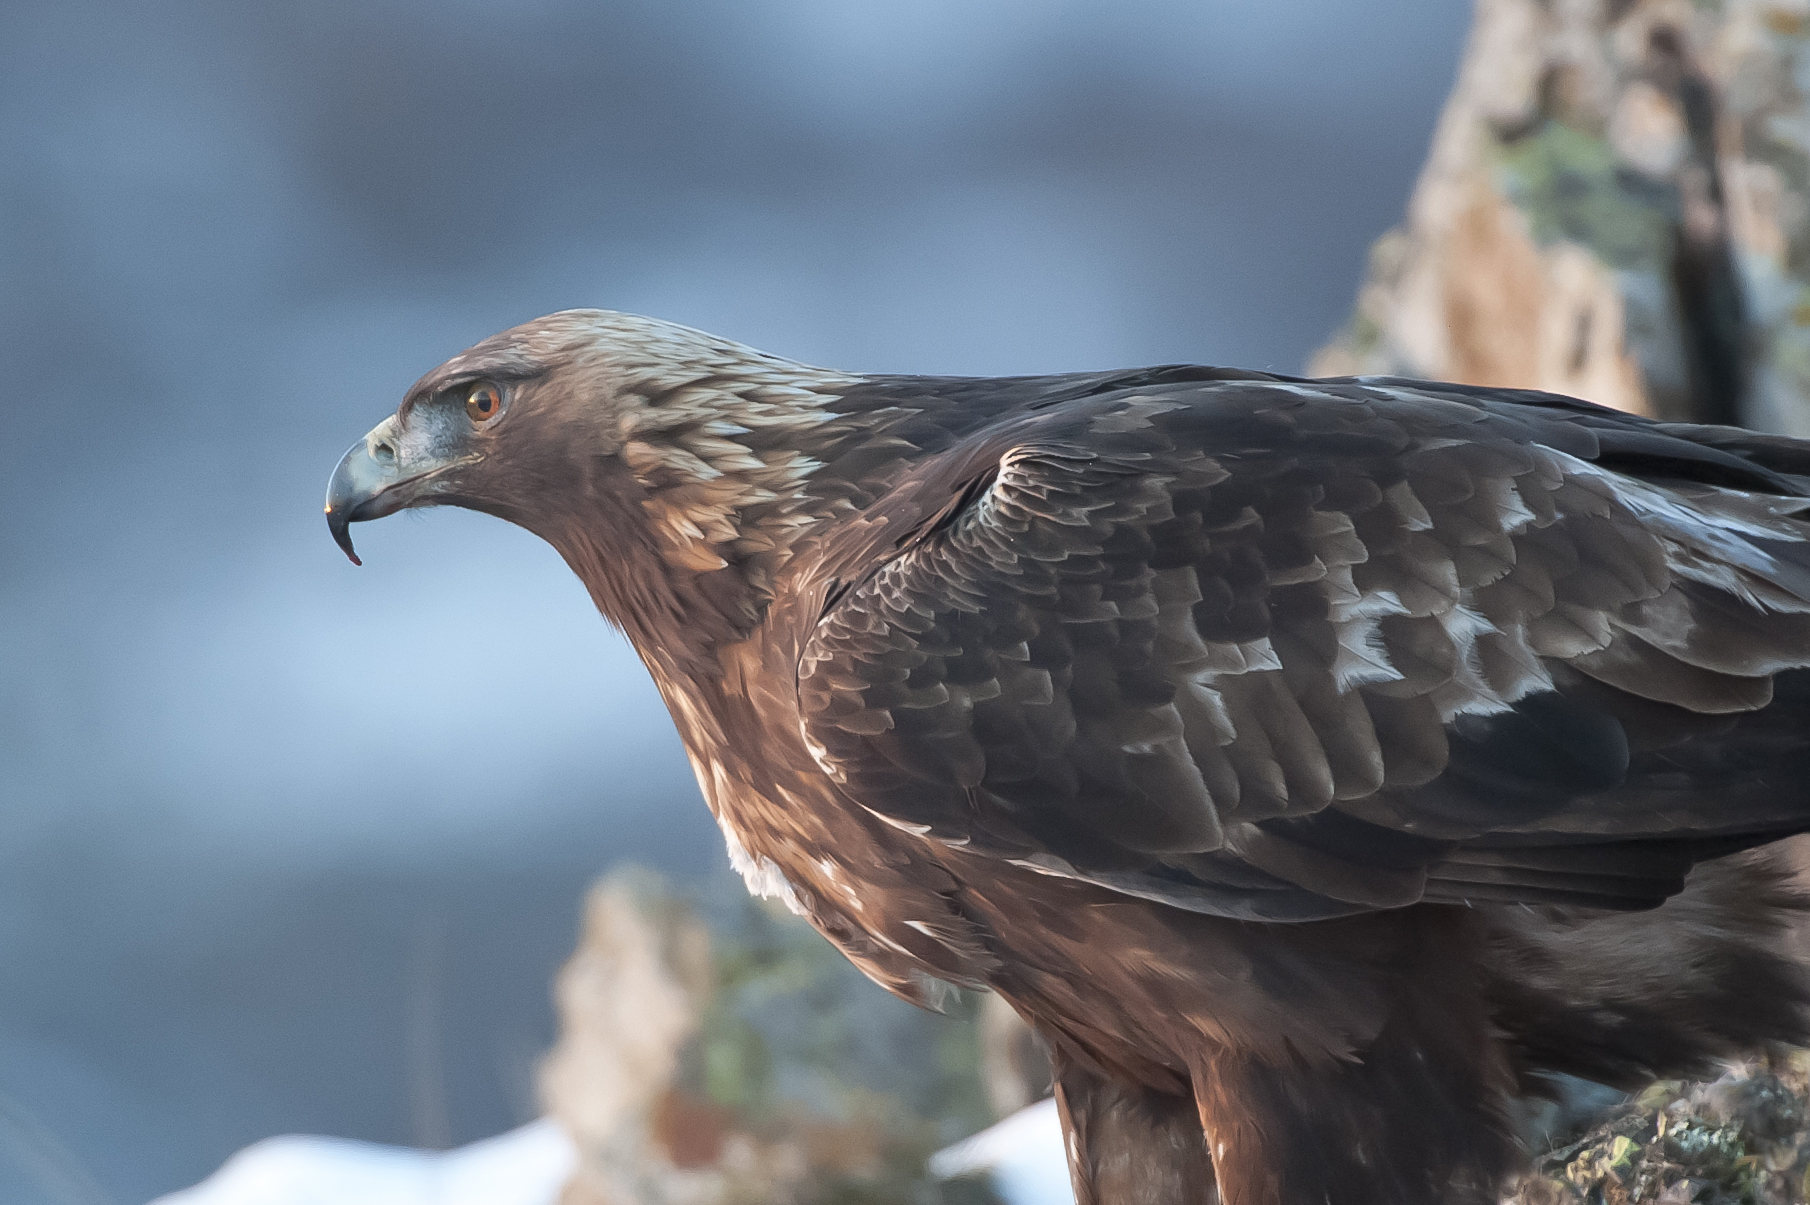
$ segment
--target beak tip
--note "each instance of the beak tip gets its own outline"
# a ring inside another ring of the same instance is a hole
[[[337,514],[329,507],[327,513],[327,521],[333,540],[355,566],[362,566],[362,562],[355,551],[349,531],[349,521],[341,514]]]

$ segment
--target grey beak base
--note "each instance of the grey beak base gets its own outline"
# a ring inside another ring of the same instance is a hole
[[[401,508],[401,499],[385,495],[398,482],[395,474],[379,464],[371,454],[367,440],[360,440],[351,447],[341,459],[330,480],[326,495],[325,516],[333,539],[355,565],[363,564],[355,552],[349,532],[350,523],[379,518]]]

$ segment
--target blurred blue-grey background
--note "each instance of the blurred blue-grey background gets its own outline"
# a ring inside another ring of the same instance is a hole
[[[426,369],[478,337],[552,309],[592,305],[657,314],[806,360],[852,369],[996,374],[1197,360],[1295,371],[1347,312],[1369,242],[1398,218],[1458,58],[1468,7],[1450,0],[685,0],[319,0],[300,6],[204,0],[5,0],[0,14],[0,634],[0,1201],[134,1203],[203,1177],[236,1147],[274,1132],[311,1131],[436,1146],[494,1133],[532,1117],[531,1063],[552,1036],[546,980],[572,943],[580,891],[594,873],[625,857],[686,874],[722,866],[721,845],[642,668],[546,547],[501,523],[454,511],[361,529],[362,572],[343,562],[320,522],[320,493],[333,462]]]

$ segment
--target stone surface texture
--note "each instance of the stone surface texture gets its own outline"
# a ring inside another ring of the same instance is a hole
[[[1792,0],[1478,0],[1471,40],[1402,225],[1378,240],[1352,319],[1309,367],[1313,375],[1380,373],[1552,390],[1667,419],[1726,422],[1810,435],[1810,140],[1810,3]]]

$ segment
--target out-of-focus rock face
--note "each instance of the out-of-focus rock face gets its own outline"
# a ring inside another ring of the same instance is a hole
[[[985,1098],[976,1001],[962,1002],[947,1018],[925,1013],[883,994],[800,920],[768,912],[736,882],[681,893],[647,871],[615,872],[592,889],[578,948],[555,983],[561,1036],[541,1068],[541,1090],[547,1112],[573,1137],[580,1160],[561,1205],[747,1205],[855,1201],[871,1205],[990,1201],[988,1189],[977,1183],[937,1184],[925,1169],[929,1154],[991,1121]]]
[[[1053,1073],[1046,1048],[1031,1028],[1001,997],[990,994],[980,998],[978,1016],[982,1082],[988,1104],[996,1118],[1005,1118],[1050,1095],[1053,1090]]]
[[[1402,226],[1379,239],[1352,321],[1310,365],[1313,374],[1385,373],[1552,390],[1671,419],[1732,422],[1810,435],[1810,81],[1810,0],[1478,0],[1470,45]]]
[[[683,1047],[693,1036],[713,991],[710,939],[702,924],[652,876],[621,872],[595,886],[587,899],[581,942],[554,982],[561,1037],[541,1066],[541,1093],[547,1112],[566,1129],[580,1149],[580,1163],[562,1198],[564,1205],[626,1205],[677,1200],[685,1172],[709,1160],[698,1159],[699,1137],[671,1123],[669,1102]],[[727,1199],[695,1183],[683,1199],[706,1201]]]

